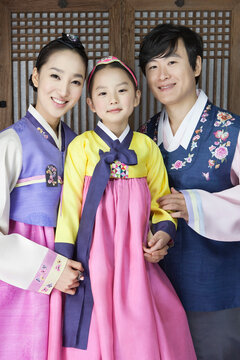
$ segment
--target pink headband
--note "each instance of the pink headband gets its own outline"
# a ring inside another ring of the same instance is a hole
[[[100,59],[93,68],[89,75],[88,80],[87,86],[89,90],[89,88],[90,82],[95,71],[97,66],[101,65],[105,65],[116,62],[119,63],[129,72],[133,79],[137,88],[138,85],[136,77],[131,69],[119,59],[117,57],[113,56],[108,56],[110,57]]]

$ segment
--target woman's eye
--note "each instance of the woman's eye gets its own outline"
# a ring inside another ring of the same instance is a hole
[[[50,76],[55,79],[60,79],[59,75],[57,74],[51,74]]]
[[[169,65],[172,65],[176,63],[176,61],[172,60],[173,61],[169,61]]]
[[[81,82],[77,80],[73,80],[75,81],[72,81],[72,83],[78,86],[82,85],[81,84]]]

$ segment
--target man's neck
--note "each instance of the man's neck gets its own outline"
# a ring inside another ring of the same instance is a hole
[[[194,95],[188,102],[184,102],[180,104],[171,104],[165,107],[168,115],[170,125],[173,135],[175,135],[178,129],[182,122],[197,100],[197,96],[195,93]]]

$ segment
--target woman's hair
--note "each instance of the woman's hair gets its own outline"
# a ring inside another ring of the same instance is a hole
[[[148,62],[157,57],[166,57],[171,55],[176,50],[179,38],[183,40],[187,52],[189,63],[193,70],[195,71],[197,56],[203,57],[203,44],[201,36],[194,31],[189,28],[185,26],[179,25],[174,25],[170,23],[168,24],[162,24],[158,25],[149,32],[144,38],[141,44],[139,56],[139,64],[143,73],[146,74],[146,66]],[[196,77],[196,82],[198,82],[198,77]]]
[[[133,70],[119,59],[118,58],[113,56],[109,56],[108,58],[104,58],[98,61],[88,76],[87,82],[88,92],[90,97],[91,97],[93,84],[93,80],[95,76],[96,73],[107,66],[111,68],[116,68],[124,70],[131,81],[133,84],[136,91],[138,86],[136,76]]]
[[[62,33],[62,36],[54,40],[53,40],[47,44],[41,49],[37,58],[35,66],[39,74],[41,68],[48,60],[50,56],[54,53],[58,51],[67,50],[71,50],[79,54],[83,60],[84,63],[86,68],[86,74],[87,72],[88,58],[83,45],[78,36]],[[29,83],[33,88],[34,91],[37,91],[37,89],[34,85],[32,79],[32,74],[29,79]]]

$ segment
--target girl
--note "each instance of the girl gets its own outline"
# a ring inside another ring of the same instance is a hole
[[[77,279],[78,271],[82,269],[81,264],[68,259],[54,252],[54,229],[56,225],[57,211],[63,176],[63,168],[65,151],[69,143],[76,135],[59,118],[73,107],[80,98],[84,82],[87,65],[87,57],[83,46],[77,37],[65,33],[61,37],[47,44],[40,52],[30,80],[31,84],[37,92],[36,107],[30,106],[26,114],[23,118],[0,134],[0,166],[1,170],[0,203],[0,280],[0,318],[0,360],[7,360],[46,360],[47,355],[49,312],[52,304],[57,305],[57,292],[52,295],[51,303],[48,295],[54,287],[69,294],[74,294],[79,283]]]
[[[160,152],[152,140],[141,134],[132,132],[128,124],[129,117],[140,100],[140,93],[137,89],[137,80],[131,69],[114,56],[98,62],[89,75],[88,82],[89,97],[87,101],[91,110],[97,113],[101,120],[94,131],[89,131],[77,137],[69,147],[66,163],[62,202],[59,214],[56,237],[56,248],[58,252],[73,257],[81,262],[84,268],[84,279],[74,297],[67,296],[65,306],[63,359],[94,360],[189,360],[196,359],[184,311],[170,283],[157,264],[146,263],[144,259],[142,243],[146,244],[146,240],[149,229],[149,218],[151,213],[152,229],[155,238],[169,240],[175,236],[176,224],[168,212],[159,209],[156,199],[169,192],[167,175]]]

